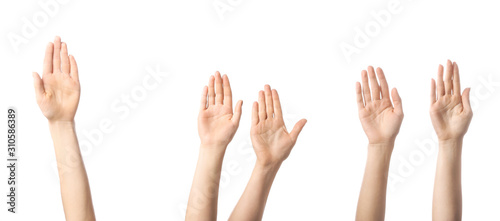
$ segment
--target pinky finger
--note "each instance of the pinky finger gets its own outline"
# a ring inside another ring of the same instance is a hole
[[[259,117],[258,112],[259,114],[258,104],[259,106],[258,102],[254,102],[252,108],[252,125],[257,125],[259,122]]]
[[[208,87],[206,86],[205,85],[202,91],[202,94],[200,104],[200,111],[208,109],[207,108],[207,103],[208,103],[207,101]]]
[[[361,86],[362,85],[358,82],[356,82],[356,95],[357,99],[358,109],[361,109],[365,107],[363,101]]]
[[[431,91],[430,95],[431,105],[435,103],[436,101],[436,83],[434,79],[431,79]]]

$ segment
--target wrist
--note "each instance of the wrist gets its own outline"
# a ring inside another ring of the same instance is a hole
[[[58,132],[56,133],[71,131],[75,132],[75,122],[73,121],[63,121],[59,120],[57,121],[49,121],[49,130],[53,133]]]
[[[440,146],[443,145],[443,146],[450,145],[457,145],[457,144],[461,145],[463,141],[463,137],[459,137],[459,138],[440,139],[438,139],[439,144]]]
[[[392,153],[394,146],[394,141],[388,141],[390,142],[373,143],[369,143],[368,146],[368,154],[370,155],[386,157],[390,157],[392,154]]]
[[[269,169],[270,168],[279,168],[285,159],[280,159],[271,157],[257,156],[256,164],[255,165],[256,167]]]
[[[65,126],[69,125],[71,126],[75,125],[75,121],[73,120],[48,120],[49,126]]]
[[[202,143],[200,146],[200,156],[201,154],[206,155],[220,155],[224,156],[227,145],[215,144],[206,144]]]
[[[269,163],[265,164],[264,163],[260,163],[257,161],[254,168],[254,171],[257,171],[261,173],[268,174],[276,174],[281,166],[282,162],[273,163]]]
[[[439,151],[445,153],[450,153],[457,156],[461,154],[463,139],[461,138],[456,138],[458,139],[453,139],[439,140]]]
[[[373,141],[369,140],[369,145],[388,146],[390,146],[390,145],[394,146],[395,140],[396,139],[383,139],[381,140]]]

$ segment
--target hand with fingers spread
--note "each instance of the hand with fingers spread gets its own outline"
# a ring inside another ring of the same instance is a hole
[[[42,79],[37,73],[33,73],[35,92],[37,102],[42,112],[49,122],[49,126],[54,145],[59,175],[61,192],[66,220],[95,220],[95,217],[89,184],[84,164],[82,159],[76,134],[74,118],[77,110],[80,96],[80,86],[77,66],[73,56],[68,56],[68,52],[66,43],[62,43],[60,38],[56,37],[54,43],[49,43],[46,48]]]
[[[257,161],[251,177],[244,192],[229,219],[230,220],[261,220],[262,218],[266,202],[274,179],[282,163],[289,155],[297,140],[299,134],[307,121],[303,119],[296,123],[291,132],[288,132],[285,126],[282,113],[280,101],[276,90],[271,90],[270,86],[266,85],[264,91],[260,91],[258,102],[254,103],[252,113],[251,140],[257,157]]]
[[[367,71],[363,70],[361,75],[362,79],[362,88],[359,82],[356,83],[356,89],[359,117],[363,128],[369,140],[367,161],[364,176],[357,207],[356,220],[360,221],[367,220],[384,220],[385,216],[385,209],[387,182],[390,160],[395,140],[400,128],[403,118],[403,113],[401,99],[396,89],[392,89],[392,103],[389,94],[389,88],[384,73],[381,68],[377,68],[377,74],[380,84],[377,81],[374,68],[370,66]]]
[[[198,120],[198,130],[201,142],[198,161],[189,198],[186,216],[186,220],[217,220],[217,204],[220,178],[223,159],[226,149],[236,132],[238,127],[242,111],[242,100],[238,101],[233,114],[232,99],[232,93],[228,77],[225,74],[222,78],[220,73],[216,72],[215,76],[211,76],[208,85],[203,88],[199,115]]]
[[[447,63],[446,74],[443,79],[444,68],[440,64],[438,70],[437,83],[433,78],[431,84],[431,102],[430,113],[433,126],[437,134],[439,141],[439,150],[435,180],[433,200],[433,220],[461,220],[462,216],[461,170],[461,157],[463,138],[467,131],[473,115],[469,99],[470,88],[465,89],[461,94],[459,71],[457,64],[448,60]]]

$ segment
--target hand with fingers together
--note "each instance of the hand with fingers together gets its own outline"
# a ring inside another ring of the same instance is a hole
[[[84,164],[82,159],[77,137],[76,135],[74,118],[77,110],[80,96],[80,85],[77,66],[74,57],[69,55],[66,43],[61,43],[60,37],[56,37],[54,43],[49,43],[46,48],[42,79],[37,72],[33,73],[35,92],[37,102],[43,114],[47,118],[54,145],[59,175],[61,192],[66,220],[95,220],[95,216],[93,206],[89,184]]]
[[[60,38],[56,38],[55,43],[49,43],[46,49],[43,70],[43,78],[40,78],[39,73],[33,72],[35,90],[36,94],[37,102],[44,116],[50,121],[73,121],[76,114],[80,96],[80,87],[77,64],[72,54],[68,56],[68,52],[66,43],[61,43]]]
[[[303,119],[296,123],[291,132],[288,132],[285,126],[282,113],[280,101],[276,90],[271,90],[270,86],[266,85],[264,91],[260,91],[258,102],[253,103],[252,115],[251,138],[255,153],[257,157],[257,161],[251,177],[244,192],[228,220],[261,220],[269,193],[274,179],[282,163],[289,155],[302,129],[307,121]]]
[[[448,60],[447,65],[447,70],[445,78],[443,80],[443,66],[439,64],[436,89],[436,81],[432,78],[431,87],[431,103],[430,114],[433,126],[440,140],[462,139],[466,133],[472,118],[472,111],[469,99],[470,88],[466,88],[462,94],[461,90],[459,72],[457,64]]]
[[[439,149],[434,188],[433,203],[433,220],[461,220],[462,216],[461,170],[461,158],[463,138],[467,131],[472,118],[472,111],[469,98],[470,88],[465,89],[462,94],[461,91],[458,64],[449,60],[447,62],[446,74],[443,79],[444,68],[440,64],[438,70],[437,83],[433,78],[431,84],[431,94],[430,98],[431,102],[430,113],[432,123],[438,137],[439,143]]]
[[[380,85],[377,81],[377,78],[373,67],[369,66],[367,71],[363,70],[361,74],[362,80],[362,88],[359,82],[356,83],[356,91],[359,116],[363,129],[369,140],[367,161],[364,176],[357,207],[356,220],[360,221],[365,220],[384,220],[385,216],[385,209],[387,182],[390,160],[395,140],[401,126],[403,118],[402,102],[397,90],[394,88],[391,93],[392,97],[392,103],[390,98],[388,85],[384,73],[381,68],[377,68],[376,72]]]
[[[274,88],[271,92],[270,85],[266,85],[264,91],[260,91],[259,94],[258,102],[254,102],[252,112],[252,117],[251,138],[254,149],[257,156],[257,163],[258,163],[264,166],[281,164],[289,155],[302,129],[307,121],[303,119],[296,123],[291,132],[288,132],[285,126],[282,113],[281,106],[278,94]]]
[[[233,114],[232,99],[232,93],[228,77],[225,74],[222,78],[220,73],[216,72],[215,76],[211,76],[208,85],[203,88],[200,109],[198,119],[198,130],[201,142],[198,161],[189,198],[186,214],[186,220],[217,220],[217,206],[219,186],[221,171],[225,150],[237,131],[242,111],[242,100],[238,101]]]
[[[198,119],[198,129],[201,142],[203,147],[226,147],[232,139],[239,125],[241,114],[242,103],[241,99],[237,104],[233,115],[232,97],[232,93],[228,77],[225,74],[222,78],[218,71],[215,76],[210,76],[209,85],[204,87],[203,90],[201,101],[200,111]]]
[[[401,99],[396,88],[393,89],[391,93],[394,105],[392,103],[390,98],[388,85],[384,73],[381,68],[377,68],[377,75],[381,84],[379,85],[372,66],[368,67],[368,74],[366,70],[362,70],[362,90],[359,81],[356,85],[357,100],[359,116],[362,126],[368,138],[370,144],[389,143],[394,141],[399,131],[404,115],[403,113]]]

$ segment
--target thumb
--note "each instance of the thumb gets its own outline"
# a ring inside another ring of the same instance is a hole
[[[466,88],[462,94],[462,103],[464,110],[465,111],[471,113],[472,113],[472,111],[470,103],[470,92],[471,88]]]
[[[241,100],[239,100],[236,105],[232,119],[233,123],[235,124],[239,124],[240,119],[242,114],[242,107],[243,101]]]
[[[393,88],[391,94],[394,106],[394,108],[395,112],[399,114],[403,114],[402,104],[402,100],[396,88]]]
[[[37,72],[33,72],[32,74],[34,81],[34,85],[36,97],[37,101],[41,99],[45,91],[44,88],[43,82],[38,73]]]
[[[301,131],[305,125],[307,121],[306,119],[301,119],[301,120],[297,122],[290,133],[290,135],[292,139],[293,142],[295,143]]]

